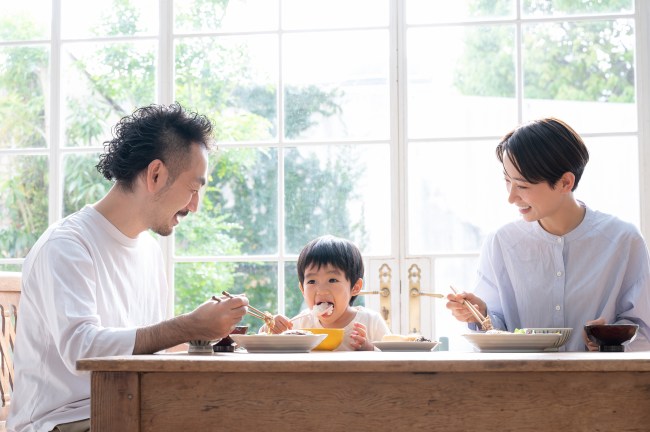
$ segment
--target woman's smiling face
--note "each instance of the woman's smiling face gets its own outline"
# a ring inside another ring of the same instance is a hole
[[[508,202],[516,206],[519,212],[526,221],[530,222],[544,219],[549,217],[553,217],[561,206],[564,194],[563,189],[558,187],[552,188],[545,182],[533,184],[526,181],[506,155],[503,162],[505,183],[508,193]]]
[[[330,313],[320,316],[321,323],[325,326],[331,326],[347,319],[350,312],[348,308],[351,297],[360,291],[362,284],[361,278],[354,285],[347,279],[344,271],[329,264],[319,266],[313,264],[306,267],[304,280],[300,287],[307,305],[311,309],[322,303],[328,303],[334,308]]]

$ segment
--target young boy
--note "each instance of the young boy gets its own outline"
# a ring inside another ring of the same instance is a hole
[[[478,307],[484,315],[488,314],[495,329],[512,331],[516,328],[537,327],[574,328],[572,335],[566,346],[567,351],[597,350],[597,346],[587,341],[583,328],[585,324],[634,323],[640,325],[636,338],[625,350],[650,350],[650,273],[648,252],[645,242],[637,228],[612,216],[592,210],[572,196],[590,156],[580,136],[564,122],[553,118],[546,118],[526,124],[508,133],[496,148],[497,157],[502,164],[510,203],[516,205],[523,220],[507,224],[487,238],[482,250],[474,293],[449,294],[447,306],[458,320],[473,323],[475,319],[460,302],[465,299]]]
[[[281,315],[275,316],[275,325],[271,332],[280,333],[288,329],[313,328],[345,328],[345,336],[337,351],[365,350],[375,350],[372,341],[381,340],[384,335],[391,332],[379,313],[360,306],[353,306],[356,297],[363,287],[364,267],[360,251],[353,243],[347,240],[328,235],[314,239],[304,247],[299,256],[297,266],[299,286],[309,310],[303,311],[291,320]]]

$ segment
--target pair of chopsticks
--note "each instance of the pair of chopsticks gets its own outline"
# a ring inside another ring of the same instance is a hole
[[[249,304],[247,307],[247,313],[250,315],[262,320],[271,328],[273,325],[273,316],[268,312],[263,312]],[[223,295],[229,298],[234,298],[231,294],[226,291],[222,291]],[[213,300],[219,300],[213,296]]]
[[[464,304],[467,308],[474,316],[479,322],[481,326],[484,330],[490,330],[493,328],[489,317],[484,317],[478,309],[474,305],[467,301],[463,300],[462,304]],[[454,294],[459,294],[453,286],[449,286]]]

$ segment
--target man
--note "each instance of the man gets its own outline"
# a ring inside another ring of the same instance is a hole
[[[147,106],[120,120],[114,130],[114,138],[107,143],[96,169],[115,184],[103,198],[51,226],[32,248],[23,265],[23,284],[15,351],[15,387],[7,425],[9,430],[17,432],[72,431],[89,430],[90,405],[90,375],[75,371],[77,359],[113,355],[150,354],[194,339],[211,340],[226,336],[246,313],[247,300],[243,297],[206,301],[190,313],[166,320],[167,285],[160,248],[148,230],[164,236],[170,235],[181,218],[198,209],[199,192],[206,182],[212,126],[209,120],[195,113],[187,113],[178,103],[168,106]]]

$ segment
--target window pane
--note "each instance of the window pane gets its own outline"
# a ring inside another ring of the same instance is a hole
[[[597,14],[618,13],[633,12],[634,6],[634,0],[611,0],[607,1],[597,0],[523,0],[523,10],[525,16],[565,16],[581,14]]]
[[[99,2],[83,0],[61,0],[61,33],[63,39],[70,39],[117,36],[150,35],[158,35],[158,0],[116,0]]]
[[[279,21],[278,16],[279,12],[278,0],[232,0],[228,1],[216,0],[176,0],[174,3],[175,33],[191,33],[225,31],[232,32],[274,30],[278,28]]]
[[[44,156],[22,156],[0,155],[0,210],[0,258],[24,258],[40,234],[44,232],[48,225],[48,195],[49,185],[48,158]]]
[[[65,102],[62,117],[64,124],[66,146],[100,146],[102,142],[111,138],[110,128],[122,117],[129,114],[137,107],[151,104],[155,99],[156,42],[145,42],[115,43],[84,43],[64,45],[62,59],[62,97]]]
[[[408,151],[408,188],[409,254],[425,254],[450,251],[478,251],[486,235],[504,223],[517,217],[516,209],[508,203],[502,168],[495,155],[496,142],[470,141],[471,142],[410,143]]]
[[[388,31],[356,31],[297,34],[286,34],[283,40],[283,77],[285,84],[285,138],[290,139],[318,140],[339,139],[389,139],[390,113]],[[358,61],[361,55],[364,61]]]
[[[266,148],[239,148],[220,150],[215,160],[210,161],[211,173],[199,212],[188,217],[176,227],[176,253],[180,255],[253,255],[277,253],[277,150]]]
[[[607,137],[605,138],[585,138],[585,142],[589,150],[590,158],[578,187],[575,192],[576,198],[585,202],[590,208],[614,215],[640,227],[640,205],[638,145],[637,137]]]
[[[505,18],[514,17],[515,11],[515,0],[460,0],[448,1],[440,0],[436,1],[426,0],[405,0],[406,18],[408,24],[426,24],[431,23],[485,19]]]
[[[229,263],[178,263],[175,267],[175,314],[187,313],[215,295],[219,295],[225,290],[232,294],[245,294],[251,305],[263,311],[267,311],[273,314],[277,314],[277,281],[278,267],[276,263],[251,263],[247,262]],[[241,321],[242,325],[249,325],[249,331],[256,333],[263,324],[261,320],[246,314]]]
[[[5,0],[0,3],[0,41],[14,41],[44,39],[50,39],[51,7],[51,0],[39,0],[15,1]]]
[[[387,0],[282,0],[282,25],[284,29],[308,29],[341,28],[380,26],[388,26],[389,4]]]
[[[292,262],[286,262],[284,267],[285,275],[285,285],[284,289],[285,295],[285,316],[291,318],[297,315],[301,311],[307,308],[302,292],[300,291],[296,265],[298,263],[294,261]]]
[[[47,103],[49,95],[49,49],[41,46],[9,46],[0,48],[0,149],[13,148],[43,148],[47,146],[48,138],[47,120],[49,109]]]
[[[285,211],[286,249],[288,254],[298,254],[304,245],[314,238],[326,234],[347,238],[356,243],[364,254],[390,254],[390,195],[390,153],[388,145],[331,145],[327,146],[310,146],[288,149],[285,158]]]
[[[64,183],[64,217],[84,207],[85,205],[95,203],[107,193],[113,183],[105,179],[95,168],[99,160],[99,153],[92,153],[88,154],[69,154],[64,157],[63,162],[65,176]]]
[[[460,291],[473,291],[476,277],[476,269],[478,265],[478,259],[474,257],[468,258],[439,258],[435,260],[434,267],[434,291],[441,293],[449,292],[449,286],[452,285]],[[459,321],[454,318],[446,307],[446,301],[432,300],[433,306],[435,333],[434,338],[449,337],[449,351],[473,351],[472,346],[461,336],[469,332],[467,324]]]
[[[215,119],[216,136],[218,141],[267,141],[277,137],[278,39],[276,35],[264,36],[186,38],[177,44],[175,65],[176,87],[176,100],[193,108],[199,112],[206,113]]]
[[[525,26],[523,31],[524,43],[524,118],[535,118],[552,115],[563,119],[579,132],[637,131],[637,118],[635,102],[634,41],[633,22],[628,20],[601,21],[552,23]]]
[[[410,29],[407,36],[408,64],[408,134],[410,138],[501,135],[518,121],[515,95],[514,26],[472,26],[468,27],[449,27],[430,29]]]

